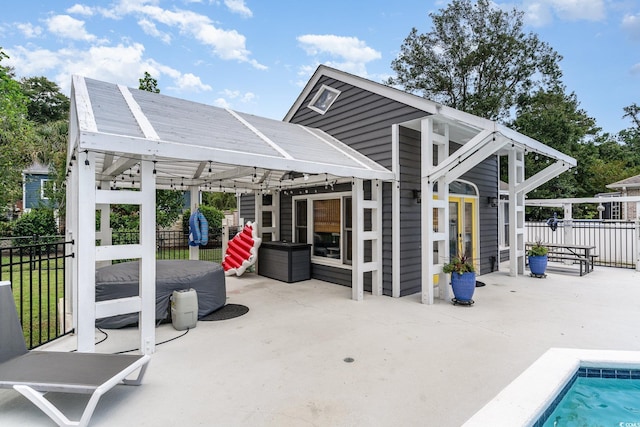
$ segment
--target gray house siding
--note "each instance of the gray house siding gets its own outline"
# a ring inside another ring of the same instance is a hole
[[[400,145],[399,155],[401,188],[400,203],[400,230],[401,252],[400,258],[401,284],[401,296],[412,294],[421,291],[421,206],[414,197],[414,190],[420,190],[421,152],[420,145],[421,137],[420,132],[408,128],[400,127]]]
[[[316,86],[318,88],[325,84],[342,92],[326,114],[322,115],[306,107],[316,92],[312,91],[292,118],[291,122],[321,129],[389,169],[392,168],[392,124],[426,116],[425,112],[353,86],[328,78],[322,78]],[[391,184],[386,182],[383,186],[383,208],[382,212],[383,230],[382,246],[383,250],[383,294],[392,295],[392,203]],[[350,270],[345,270],[349,275],[342,284],[351,285]],[[370,281],[365,278],[365,289],[370,289]],[[409,197],[413,199],[412,192]]]
[[[245,195],[241,195],[240,200],[239,213],[239,217],[244,219],[245,224],[248,221],[255,222],[255,196],[252,194],[247,194]]]
[[[365,90],[330,78],[322,77],[291,118],[291,122],[321,129],[387,168],[392,169],[392,125],[427,116],[425,112]],[[400,127],[400,239],[401,243],[400,264],[400,294],[405,295],[419,292],[421,288],[421,269],[420,206],[414,198],[414,190],[420,189],[420,132]],[[497,159],[493,155],[462,177],[478,186],[479,195],[478,199],[480,236],[479,250],[481,274],[491,271],[491,256],[497,256],[497,209],[488,207],[487,197],[497,197]],[[392,200],[392,183],[384,183],[383,191],[383,292],[390,296],[392,288]],[[316,92],[324,84],[342,92],[324,116],[306,107]],[[336,276],[338,269],[315,265],[312,270],[315,278],[351,286],[350,270],[342,270],[350,275],[342,280]]]
[[[498,196],[498,178],[497,174],[498,166],[498,161],[497,156],[490,156],[467,173],[462,176],[462,179],[473,182],[478,187],[479,195],[478,203],[479,217],[479,252],[480,274],[485,274],[494,270],[493,264],[497,262],[498,250],[498,208],[489,206],[488,198]]]
[[[24,194],[23,209],[32,209],[42,207],[50,207],[51,205],[50,200],[41,198],[41,193],[43,182],[49,180],[49,174],[24,174]]]

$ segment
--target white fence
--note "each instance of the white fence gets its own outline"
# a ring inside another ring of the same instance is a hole
[[[629,268],[636,268],[636,262],[638,255],[638,234],[637,223],[633,221],[623,221],[577,220],[573,219],[570,223],[559,219],[557,228],[554,232],[545,222],[526,222],[525,227],[525,237],[528,242],[542,241],[548,243],[568,243],[570,238],[573,244],[592,245],[596,247],[595,252],[597,256],[595,260],[595,265]]]

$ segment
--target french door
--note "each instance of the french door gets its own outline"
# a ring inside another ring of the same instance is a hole
[[[479,268],[477,242],[478,219],[477,208],[477,198],[460,196],[450,195],[449,200],[449,227],[450,258],[460,255],[465,255],[471,258],[477,270]]]

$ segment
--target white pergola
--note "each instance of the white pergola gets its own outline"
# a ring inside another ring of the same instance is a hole
[[[156,189],[182,189],[191,191],[193,206],[200,190],[264,193],[347,180],[354,183],[353,209],[355,222],[368,210],[373,211],[374,229],[365,231],[362,220],[354,231],[353,299],[363,299],[364,272],[374,272],[374,293],[382,294],[381,251],[381,184],[366,201],[363,189],[364,181],[393,181],[393,173],[320,130],[223,109],[75,76],[72,80],[68,159],[67,204],[67,237],[74,242],[75,257],[70,260],[68,290],[72,300],[73,325],[77,331],[78,351],[94,351],[95,319],[127,313],[139,312],[140,350],[147,355],[155,349],[155,271]],[[97,263],[119,259],[140,259],[139,296],[100,302],[95,302],[95,273]],[[140,244],[112,246],[109,224],[109,209],[112,204],[140,205]],[[374,260],[364,262],[364,241],[371,241],[374,248]],[[95,230],[96,211],[101,211],[101,230]],[[259,212],[261,197],[256,197],[256,212]],[[274,228],[270,230],[278,240],[278,228]]]
[[[509,207],[510,241],[515,243],[510,245],[510,275],[524,274],[525,262],[525,197],[527,193],[564,172],[576,166],[575,159],[538,141],[510,129],[496,122],[484,119],[447,107],[435,104],[429,104],[422,108],[431,112],[431,116],[394,126],[394,140],[399,140],[399,126],[405,126],[421,132],[421,191],[422,199],[421,210],[422,270],[422,303],[432,304],[434,300],[435,277],[439,283],[448,283],[443,271],[444,261],[437,263],[433,260],[432,251],[436,244],[439,253],[449,254],[449,185],[491,155],[507,156],[508,160]],[[526,153],[537,153],[553,161],[546,168],[525,180],[525,157]],[[438,290],[440,299],[450,299],[449,287],[439,285]],[[461,148],[450,154],[450,140],[462,144]],[[394,254],[399,252],[399,244],[394,239]],[[437,230],[432,229],[431,224],[437,224]],[[437,182],[437,193],[433,188]],[[395,287],[399,290],[399,282]]]

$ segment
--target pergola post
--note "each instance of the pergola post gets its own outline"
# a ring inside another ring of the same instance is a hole
[[[77,225],[74,230],[75,245],[77,278],[75,285],[77,301],[77,323],[76,327],[77,341],[77,348],[79,352],[93,352],[95,348],[95,325],[96,313],[95,290],[96,252],[95,242],[96,238],[95,223],[96,196],[95,165],[95,157],[93,151],[76,155],[78,158],[72,166],[72,173],[75,177],[72,182],[79,196],[77,202],[73,207],[75,211],[73,215]]]
[[[429,176],[434,169],[434,164],[439,165],[448,157],[449,145],[448,126],[445,125],[444,133],[435,133],[433,118],[426,118],[421,121],[421,234],[422,247],[421,252],[422,289],[421,302],[425,304],[434,304],[434,289],[435,281],[434,276],[438,274],[438,292],[441,299],[449,298],[449,291],[446,274],[442,273],[442,268],[449,254],[448,223],[449,212],[448,205],[448,185],[443,174],[436,181],[438,185],[438,198],[434,199],[433,182],[429,180]],[[438,259],[434,261],[434,245],[437,249]],[[434,147],[437,147],[437,159],[434,159]]]
[[[199,206],[199,201],[200,191],[198,186],[189,186],[190,196],[190,210],[192,215]],[[199,260],[199,246],[189,246],[189,260]]]
[[[524,191],[517,191],[516,187],[524,181],[525,174],[524,151],[513,146],[508,155],[509,203],[509,227],[510,257],[509,263],[510,267],[510,275],[515,277],[519,274],[524,274],[525,248],[525,243],[524,238],[525,232],[524,209]]]
[[[564,243],[569,244],[574,244],[573,228],[572,207],[572,203],[564,203],[563,206],[564,215],[563,219],[563,223]]]

